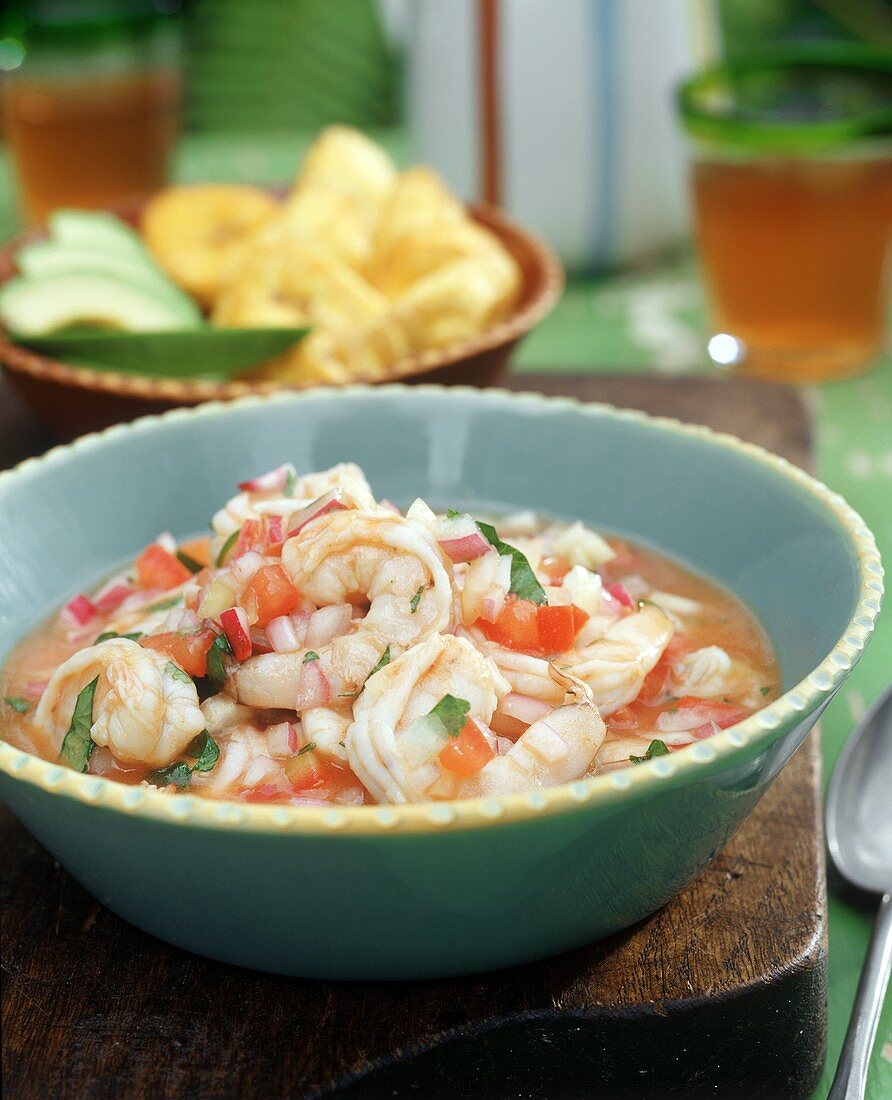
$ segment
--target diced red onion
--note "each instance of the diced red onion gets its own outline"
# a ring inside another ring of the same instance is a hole
[[[352,608],[350,604],[338,604],[321,608],[314,612],[309,620],[304,644],[311,649],[323,646],[344,633],[352,623]]]
[[[243,491],[248,492],[271,490],[282,491],[286,489],[289,479],[296,476],[295,467],[290,463],[286,463],[263,474],[254,477],[238,484],[238,488]]]
[[[515,692],[511,692],[500,701],[498,709],[502,714],[515,719],[529,726],[545,716],[553,709],[550,705],[532,697]]]
[[[245,774],[243,782],[247,786],[252,787],[260,783],[279,770],[279,766],[271,758],[264,756],[258,756],[253,760]]]
[[[495,749],[497,756],[505,756],[513,746],[514,742],[508,738],[500,736],[495,736]]]
[[[627,588],[622,583],[614,583],[616,584],[605,585],[603,591],[620,604],[624,608],[634,610],[635,603]]]
[[[331,684],[320,665],[319,659],[305,662],[301,666],[298,681],[298,688],[295,703],[295,710],[300,711],[327,704],[332,700]]]
[[[73,627],[83,626],[95,619],[97,614],[94,604],[85,595],[80,594],[68,602],[60,613],[60,620],[68,626]]]
[[[291,616],[283,615],[272,620],[267,624],[266,633],[273,650],[279,653],[295,652],[302,648],[304,639],[299,633],[296,623]],[[306,636],[306,626],[304,625],[303,635]],[[307,622],[310,616],[306,616]]]
[[[266,524],[266,536],[269,549],[275,548],[285,541],[285,532],[284,517],[277,515],[265,516]]]
[[[263,564],[263,557],[255,551],[248,551],[234,561],[230,568],[233,579],[240,585],[246,584],[255,574]]]
[[[272,757],[278,757],[282,758],[291,756],[297,749],[298,742],[297,733],[292,723],[288,722],[283,722],[267,728],[266,732],[267,750]]]
[[[179,631],[184,632],[197,629],[200,624],[199,618],[195,612],[181,607],[175,607],[170,609],[160,627],[159,632]]]
[[[124,580],[115,580],[106,585],[93,599],[94,607],[99,614],[107,614],[119,607],[134,591],[133,586]]]
[[[292,537],[299,533],[308,523],[324,514],[334,510],[342,510],[347,508],[342,499],[343,495],[341,489],[333,489],[293,515],[289,518],[287,537]]]
[[[223,610],[220,616],[220,622],[232,649],[236,660],[241,661],[245,660],[252,655],[253,650],[250,629],[245,611],[241,607],[236,606]]]
[[[442,550],[455,562],[467,562],[482,556],[489,550],[490,544],[485,538],[471,515],[466,514],[458,517],[439,519],[435,527],[435,535]]]
[[[253,653],[256,655],[273,652],[273,648],[270,642],[266,631],[262,628],[252,625],[249,630],[249,634],[252,646]]]

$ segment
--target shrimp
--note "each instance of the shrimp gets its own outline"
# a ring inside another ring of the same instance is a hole
[[[194,683],[163,654],[140,646],[129,639],[113,639],[79,651],[62,664],[52,676],[35,713],[35,721],[50,733],[60,748],[71,718],[78,695],[88,683],[98,676],[93,702],[92,740],[98,745],[107,747],[119,762],[160,767],[172,762],[206,727]]]
[[[363,471],[354,463],[341,463],[325,471],[309,473],[296,479],[289,495],[278,489],[243,491],[231,499],[213,516],[212,525],[215,535],[225,538],[237,530],[249,519],[258,519],[265,515],[287,517],[334,489],[340,492],[341,502],[349,508],[376,510],[378,506]]]
[[[478,630],[467,630],[463,633],[470,638],[477,649],[486,656],[492,659],[501,674],[509,683],[512,691],[537,699],[556,707],[563,701],[565,694],[564,688],[554,680],[550,672],[550,666],[547,660],[510,649],[484,639]]]
[[[427,799],[498,795],[566,782],[585,773],[606,733],[586,685],[555,672],[564,698],[568,690],[582,701],[559,707],[529,727],[505,755],[492,758],[476,775],[463,779],[440,765],[438,757],[445,743],[442,733],[423,720],[445,694],[456,693],[469,703],[469,716],[486,727],[499,701],[510,686],[493,666],[467,640],[451,636],[433,636],[375,675],[354,707],[354,720],[345,739],[350,767],[379,802],[419,802]]]
[[[352,716],[346,708],[338,710],[327,707],[315,707],[303,711],[301,717],[303,730],[308,742],[313,744],[318,751],[324,755],[346,761],[347,757],[345,742],[346,735],[352,721]]]
[[[432,534],[425,527],[386,511],[351,510],[329,513],[317,519],[283,546],[282,564],[301,593],[319,606],[348,603],[360,608],[369,605],[364,617],[354,619],[349,631],[318,652],[343,688],[359,688],[389,645],[392,658],[431,635],[448,628],[452,620],[454,591],[452,575]]]
[[[601,639],[570,655],[568,670],[591,687],[594,699],[602,715],[607,716],[633,700],[639,693],[646,677],[656,664],[674,632],[673,624],[664,612],[654,605],[646,604],[638,611],[616,621]]]
[[[673,694],[680,696],[691,695],[707,699],[730,697],[739,701],[745,706],[755,708],[762,704],[761,680],[753,669],[743,661],[732,659],[722,647],[712,645],[688,653],[673,663],[671,667],[671,686]]]
[[[510,688],[488,661],[466,640],[450,635],[434,634],[373,675],[354,705],[354,719],[345,736],[347,758],[351,768],[377,802],[419,802],[430,796],[430,787],[443,777],[445,770],[434,762],[444,743],[443,735],[418,720],[426,716],[446,694],[452,694],[470,703],[469,716],[487,725],[500,699]]]

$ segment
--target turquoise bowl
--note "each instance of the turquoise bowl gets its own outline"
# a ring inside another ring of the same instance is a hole
[[[504,798],[421,806],[300,808],[210,802],[85,776],[0,744],[0,796],[35,836],[98,900],[132,923],[173,944],[230,963],[284,974],[333,979],[419,979],[507,967],[580,946],[629,925],[660,907],[702,869],[728,840],[805,737],[864,649],[880,606],[882,570],[871,533],[842,499],[788,463],[728,436],[612,408],[494,391],[388,386],[245,400],[176,411],[89,436],[0,476],[0,655],[74,592],[95,583],[165,528],[182,537],[199,529],[242,477],[290,459],[303,471],[353,459],[365,468],[377,492],[405,506],[418,494],[437,507],[541,510],[650,542],[718,580],[749,603],[770,632],[782,662],[785,694],[742,724],[662,759],[558,788]]]

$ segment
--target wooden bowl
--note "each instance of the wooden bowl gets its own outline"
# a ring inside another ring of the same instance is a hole
[[[320,383],[239,380],[219,382],[151,378],[74,366],[32,351],[6,338],[0,329],[0,362],[7,372],[10,382],[45,426],[58,438],[66,439],[116,423],[177,406],[283,390],[310,388]],[[471,218],[495,234],[516,259],[522,271],[522,289],[512,313],[481,335],[440,348],[425,351],[397,361],[377,382],[433,382],[484,387],[496,384],[505,374],[510,354],[521,339],[552,309],[564,288],[563,266],[552,249],[542,239],[518,226],[493,207],[470,205]],[[25,240],[42,234],[32,233],[9,242],[0,251],[0,284],[15,273],[14,256]],[[138,221],[139,208],[120,212],[134,223]]]

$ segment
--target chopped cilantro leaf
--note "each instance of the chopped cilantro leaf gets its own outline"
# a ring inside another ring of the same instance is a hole
[[[391,654],[390,645],[388,644],[381,656],[379,660],[366,678],[366,682],[380,670],[390,663],[391,659]]]
[[[193,682],[191,677],[179,666],[172,661],[168,661],[164,667],[164,671],[173,678],[182,682],[191,684]]]
[[[192,769],[184,762],[180,761],[148,773],[146,777],[148,781],[160,787],[172,784],[179,788],[188,787],[191,781]]]
[[[30,701],[23,697],[10,696],[5,698],[5,702],[15,711],[20,714],[26,713],[30,707]]]
[[[457,737],[465,726],[470,708],[470,703],[463,699],[459,698],[447,693],[430,711],[429,715],[437,718],[450,736]]]
[[[309,753],[313,751],[316,747],[315,743],[311,742],[299,749],[297,755],[298,756],[302,756]]]
[[[218,691],[222,688],[226,680],[227,675],[223,660],[224,655],[231,656],[232,650],[225,634],[219,634],[207,652],[207,676],[213,688]]]
[[[160,601],[148,606],[143,610],[146,612],[153,612],[170,609],[180,603],[182,597],[178,595],[173,597]]]
[[[413,614],[417,611],[422,596],[425,590],[425,586],[421,585],[410,601],[410,609]]]
[[[229,535],[223,544],[217,556],[215,563],[216,567],[222,567],[229,552],[237,540],[242,528],[238,528]]]
[[[448,519],[452,519],[460,517],[463,513],[451,508],[447,508],[446,516]]]
[[[651,741],[644,755],[640,756],[630,755],[629,759],[634,764],[640,764],[655,757],[667,755],[669,750],[663,741],[655,739]]]
[[[202,568],[202,564],[181,550],[177,550],[176,555],[177,559],[188,569],[193,573],[198,573]]]
[[[308,650],[303,658],[302,663],[308,663],[319,660],[319,655],[314,651]]]
[[[338,742],[338,745],[343,748],[346,749],[346,747],[345,742],[342,740]]]
[[[64,737],[58,758],[78,772],[86,772],[89,757],[94,747],[91,735],[93,703],[94,696],[99,677],[97,676],[81,690],[77,697],[69,728]]]
[[[547,604],[547,595],[537,579],[524,554],[519,550],[503,542],[499,537],[495,528],[491,525],[478,521],[477,526],[488,542],[495,547],[500,555],[511,556],[510,591],[520,599],[527,600],[539,605]]]
[[[137,641],[144,636],[143,632],[137,631],[124,634],[119,634],[114,631],[105,631],[96,638],[93,644],[96,645],[106,641],[118,638],[122,638],[128,640]]]
[[[284,489],[285,496],[289,497],[293,497],[297,481],[297,477],[296,473],[292,468],[287,471]]]
[[[772,690],[771,686],[763,686],[760,690],[762,696],[767,696]]]
[[[212,770],[219,758],[220,754],[219,748],[206,729],[194,739],[187,748],[186,754],[192,758],[197,758],[195,763],[192,767],[192,771],[206,772]]]

